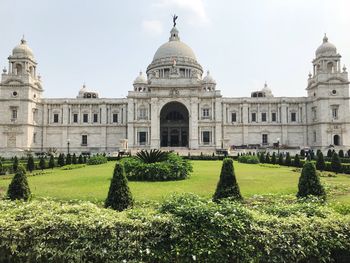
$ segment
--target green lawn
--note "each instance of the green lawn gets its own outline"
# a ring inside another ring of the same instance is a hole
[[[29,176],[29,182],[32,193],[34,197],[51,197],[64,200],[76,199],[94,201],[103,201],[107,194],[109,185],[114,165],[114,161],[103,165],[92,166],[71,170],[64,170],[58,169],[50,170],[46,170],[44,175]],[[188,192],[194,193],[204,197],[211,197],[216,187],[220,172],[221,165],[222,161],[193,161],[194,171],[190,179],[180,181],[162,182],[129,182],[131,190],[136,200],[140,201],[153,200],[158,200],[165,196],[175,192],[179,193]],[[284,167],[273,168],[256,165],[242,164],[235,162],[234,164],[237,178],[242,193],[246,198],[256,194],[295,194],[297,190],[297,186],[299,173],[292,171],[292,168]],[[330,201],[339,201],[350,204],[350,176],[346,175],[339,175],[336,177],[322,177],[321,181],[332,188],[333,194]],[[5,179],[0,177],[0,193],[4,194],[11,179]]]

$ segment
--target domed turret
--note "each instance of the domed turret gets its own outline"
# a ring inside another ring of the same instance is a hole
[[[317,48],[316,53],[316,58],[323,56],[332,56],[337,55],[337,50],[335,46],[329,42],[328,43],[328,38],[325,33],[322,45]]]
[[[208,69],[207,74],[203,79],[203,83],[208,84],[216,84],[216,82],[210,74],[209,70]]]
[[[141,70],[138,76],[137,76],[133,83],[134,85],[137,84],[147,84],[147,80],[143,74]]]
[[[93,91],[87,89],[85,83],[79,91],[79,93],[77,97],[78,98],[89,98],[87,99],[97,98],[99,97],[97,92]]]
[[[34,59],[33,51],[31,50],[27,44],[26,40],[23,37],[21,40],[21,43],[14,48],[12,52],[12,57],[15,58],[29,58]]]

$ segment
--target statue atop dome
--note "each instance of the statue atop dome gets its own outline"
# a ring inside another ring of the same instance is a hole
[[[178,18],[178,17],[175,13],[173,16],[173,27],[177,26],[176,25],[176,21]]]

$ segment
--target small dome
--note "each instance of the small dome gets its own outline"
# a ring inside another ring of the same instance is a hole
[[[12,52],[12,55],[17,57],[21,58],[25,57],[34,58],[33,52],[28,46],[25,39],[23,37],[21,40],[21,43],[14,48]]]
[[[79,91],[79,93],[77,97],[78,98],[98,98],[99,96],[97,92],[95,91],[89,90],[87,89],[85,83]]]
[[[328,38],[325,33],[322,45],[317,48],[316,53],[316,57],[326,56],[330,56],[337,55],[337,50],[335,46],[329,42],[328,43]]]
[[[170,32],[170,35],[169,42],[166,43],[160,46],[157,50],[153,58],[153,61],[164,58],[169,58],[179,57],[190,58],[196,61],[196,57],[193,51],[189,46],[184,43],[180,41],[180,39],[178,35],[178,31],[174,26]]]
[[[203,83],[208,84],[216,84],[216,82],[210,74],[210,73],[211,72],[207,71],[207,75],[203,78]]]
[[[147,80],[143,74],[141,70],[138,76],[137,76],[133,83],[134,84],[147,84]]]

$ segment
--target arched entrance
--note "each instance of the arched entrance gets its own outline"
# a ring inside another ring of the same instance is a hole
[[[186,107],[182,103],[176,102],[171,102],[164,105],[160,113],[160,143],[161,147],[188,147],[189,127],[189,113]]]
[[[340,136],[338,135],[334,135],[333,139],[334,143],[335,146],[339,146],[340,144]]]

